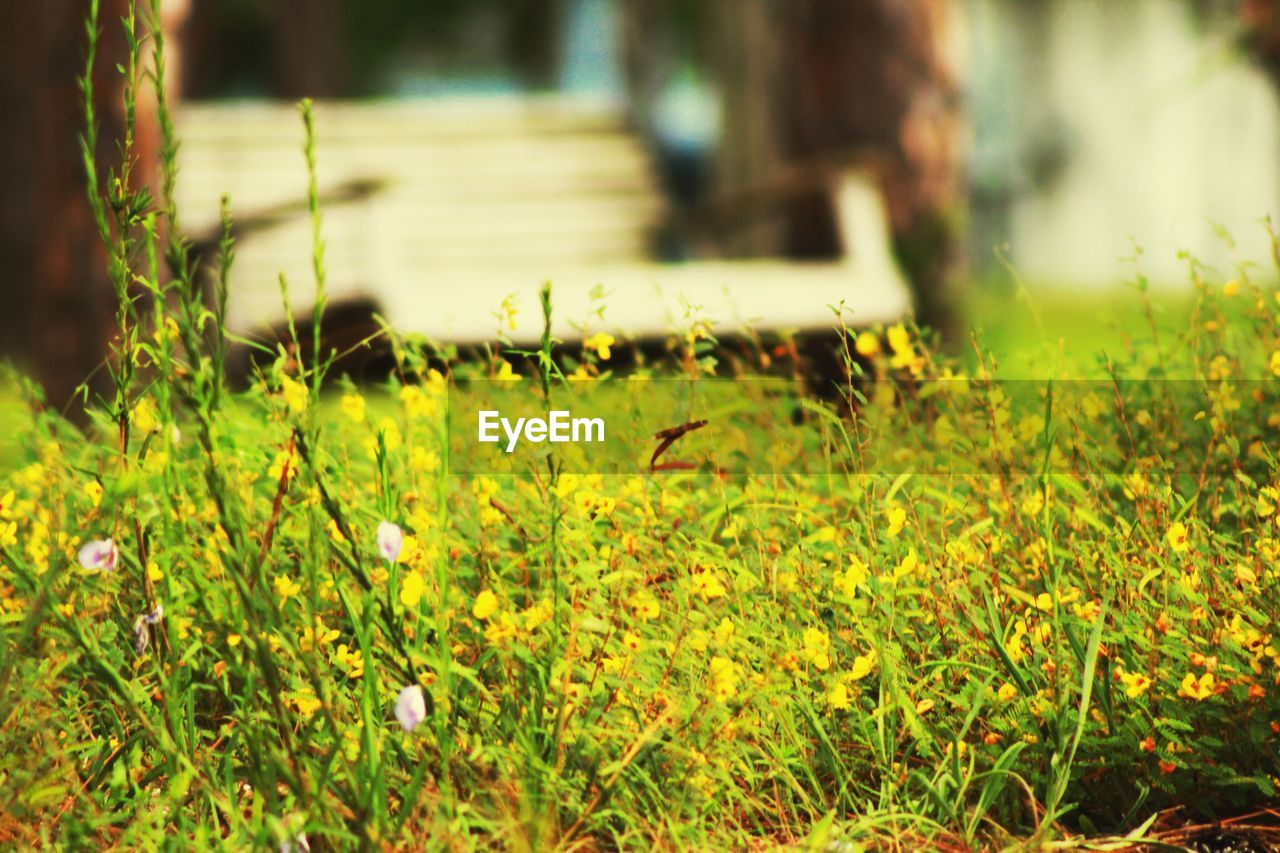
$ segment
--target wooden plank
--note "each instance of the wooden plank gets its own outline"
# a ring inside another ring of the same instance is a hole
[[[537,288],[547,279],[555,284],[557,334],[568,339],[593,310],[590,293],[599,284],[607,291],[605,321],[593,327],[632,337],[662,336],[679,329],[691,304],[720,333],[738,330],[746,322],[769,328],[826,328],[833,322],[829,306],[845,300],[860,324],[895,321],[909,309],[907,290],[888,252],[883,206],[870,182],[851,175],[837,195],[849,258],[839,263],[807,264],[768,261],[660,265],[647,261],[652,233],[666,211],[648,156],[614,111],[552,99],[434,104],[321,104],[317,109],[321,190],[355,180],[377,179],[378,192],[324,210],[330,299],[372,297],[397,328],[465,344],[492,338],[495,312],[506,295],[518,292],[523,312],[514,339],[523,345],[536,342]],[[189,228],[216,225],[219,196],[229,191],[236,212],[286,207],[305,198],[300,121],[291,105],[189,106],[182,113],[180,204]],[[233,331],[248,333],[279,321],[282,310],[276,278],[282,269],[289,279],[294,310],[304,314],[313,300],[309,224],[300,208],[297,216],[251,236],[238,247],[229,318]]]

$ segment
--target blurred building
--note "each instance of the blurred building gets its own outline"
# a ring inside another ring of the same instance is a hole
[[[1280,212],[1280,111],[1273,85],[1239,48],[1237,4],[1150,0],[967,0],[971,43],[971,255],[977,265],[993,265],[992,246],[1008,243],[1011,259],[1030,282],[1073,287],[1107,288],[1132,275],[1134,244],[1142,247],[1141,270],[1158,284],[1186,283],[1186,267],[1177,254],[1184,249],[1227,274],[1239,258],[1267,264],[1271,250],[1260,220]]]

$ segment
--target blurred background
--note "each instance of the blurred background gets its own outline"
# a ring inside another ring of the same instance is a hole
[[[963,344],[969,306],[1004,300],[1011,268],[1037,292],[1104,295],[1132,276],[1136,246],[1143,273],[1162,288],[1188,287],[1183,250],[1227,273],[1243,258],[1269,263],[1272,249],[1262,222],[1280,204],[1280,8],[1261,0],[166,0],[163,25],[169,36],[171,92],[183,141],[179,196],[182,225],[199,250],[216,236],[219,198],[229,192],[241,240],[234,274],[233,325],[245,334],[279,319],[278,271],[286,272],[299,309],[308,302],[310,251],[296,98],[316,98],[331,293],[361,334],[373,309],[407,329],[454,341],[492,338],[500,300],[549,278],[567,289],[571,318],[588,310],[596,283],[612,294],[611,320],[622,334],[649,335],[671,314],[648,290],[657,281],[767,328],[829,327],[829,304],[844,299],[859,323],[889,322],[913,307],[920,320]],[[44,0],[0,9],[0,171],[0,350],[43,380],[53,400],[63,399],[100,363],[112,330],[110,291],[84,200],[76,76],[83,66],[85,0]],[[103,0],[104,37],[97,90],[104,138],[121,128],[118,19],[128,0]],[[156,137],[143,103],[142,172],[155,167]],[[118,152],[105,143],[99,159],[107,165]],[[536,301],[523,300],[530,330]]]

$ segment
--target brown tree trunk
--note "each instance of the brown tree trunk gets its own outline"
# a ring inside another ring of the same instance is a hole
[[[343,3],[339,0],[274,0],[275,17],[277,95],[287,98],[332,98],[347,94],[348,83],[343,46]]]
[[[61,407],[71,400],[75,389],[103,364],[112,328],[112,293],[106,272],[105,252],[88,210],[79,140],[82,124],[77,76],[82,73],[86,43],[83,21],[88,5],[80,0],[43,0],[37,3],[9,3],[0,8],[0,112],[8,128],[0,137],[0,299],[6,307],[0,314],[0,350],[43,383],[49,404]],[[114,69],[126,51],[119,21],[125,0],[108,0],[102,4],[102,38],[95,84],[103,163],[117,161],[115,141],[122,132],[120,76]],[[99,369],[90,387],[101,388],[106,374]]]
[[[895,252],[914,291],[919,319],[951,337],[956,333],[955,287],[960,259],[959,221],[962,208],[962,126],[957,75],[949,53],[956,10],[950,0],[718,0],[713,4],[712,51],[726,101],[726,145],[721,157],[721,191],[728,195],[778,183],[776,175],[801,177],[782,181],[778,189],[788,197],[780,227],[756,228],[744,242],[753,253],[768,249],[793,257],[831,257],[842,251],[829,188],[804,178],[850,166],[869,167],[879,177],[889,209]]]
[[[837,0],[795,0],[788,4],[792,86],[788,147],[795,158],[832,158],[869,162],[880,176],[889,211],[895,252],[914,290],[919,320],[949,336],[956,332],[955,278],[960,257],[958,226],[962,197],[961,122],[956,74],[947,57],[953,14],[949,0],[867,0],[852,4]],[[793,236],[798,248],[814,249],[805,219],[798,218]]]
[[[1243,0],[1240,10],[1241,25],[1245,46],[1280,92],[1280,4],[1273,0]]]

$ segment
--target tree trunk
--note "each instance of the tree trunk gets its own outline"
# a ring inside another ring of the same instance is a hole
[[[0,286],[0,349],[43,384],[49,404],[62,408],[72,399],[75,389],[102,365],[112,330],[112,292],[106,272],[106,256],[88,209],[79,140],[82,124],[77,76],[82,72],[86,45],[83,21],[87,4],[76,0],[43,0],[37,3],[8,3],[0,11],[0,112],[10,130],[0,135]],[[115,141],[122,133],[121,79],[114,66],[126,55],[119,19],[126,6],[125,0],[108,0],[102,4],[102,32],[95,86],[103,163],[119,160]],[[101,389],[107,375],[98,369],[90,388]]]
[[[780,228],[758,228],[743,240],[753,254],[770,247],[790,257],[833,257],[842,250],[829,188],[805,177],[853,166],[870,167],[880,180],[889,210],[895,252],[913,289],[920,321],[948,335],[955,334],[955,284],[960,258],[959,220],[962,207],[961,120],[957,74],[949,53],[954,24],[951,0],[721,0],[713,6],[712,36],[718,73],[727,104],[721,191],[727,195],[773,184],[788,198]]]
[[[1240,10],[1241,26],[1245,45],[1261,68],[1268,76],[1275,87],[1280,91],[1280,5],[1274,0],[1243,0]]]
[[[951,13],[949,0],[872,0],[848,4],[835,0],[794,0],[789,6],[795,96],[792,100],[790,149],[799,159],[833,157],[850,160],[867,157],[880,176],[889,211],[895,252],[913,288],[919,320],[947,335],[955,334],[954,284],[960,252],[957,223],[962,198],[959,97],[955,71],[947,60]],[[805,229],[793,236],[804,244]]]
[[[343,49],[344,20],[342,0],[276,0],[273,6],[275,13],[276,95],[287,98],[333,98],[348,94],[349,85]]]

